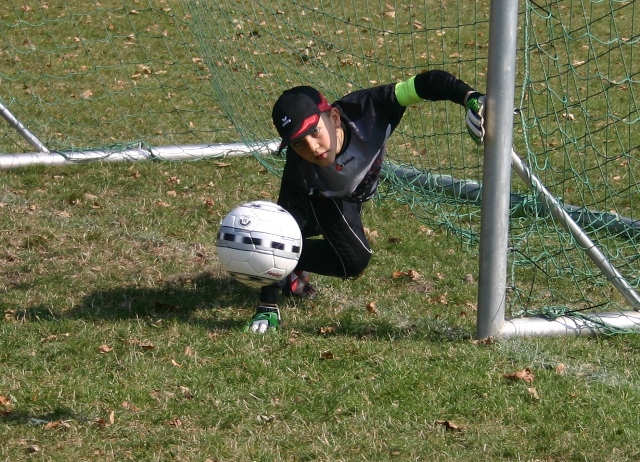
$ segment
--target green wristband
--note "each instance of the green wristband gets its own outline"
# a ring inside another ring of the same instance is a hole
[[[414,79],[415,81],[415,76],[407,80],[402,82],[397,83],[395,87],[395,94],[398,101],[401,106],[405,107],[422,101],[422,98],[416,93]]]

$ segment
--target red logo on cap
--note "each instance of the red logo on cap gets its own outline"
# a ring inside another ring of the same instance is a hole
[[[292,140],[306,132],[308,129],[316,125],[319,121],[319,115],[317,114],[313,114],[313,115],[304,120],[299,130],[295,133],[290,136]]]

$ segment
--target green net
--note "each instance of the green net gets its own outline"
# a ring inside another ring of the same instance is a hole
[[[0,101],[51,149],[62,151],[142,144],[152,146],[240,141],[252,145],[271,146],[276,135],[270,120],[271,106],[283,89],[300,84],[314,85],[332,100],[359,88],[403,80],[425,69],[447,69],[480,90],[486,88],[490,2],[442,1],[407,2],[352,0],[342,2],[281,0],[196,0],[75,2],[58,0],[47,3],[11,0],[0,18]],[[640,137],[638,40],[640,36],[640,8],[635,1],[526,1],[520,2],[515,109],[514,149],[634,288],[640,283],[637,211]],[[389,155],[378,199],[392,199],[408,205],[425,226],[443,227],[466,244],[472,258],[477,258],[482,182],[482,153],[467,136],[462,107],[442,102],[424,102],[409,109],[389,145]],[[626,310],[630,308],[579,246],[518,177],[513,176],[509,244],[508,315],[581,313],[594,310]],[[0,124],[0,153],[27,152],[31,148],[7,125]],[[283,159],[267,153],[254,154],[273,174],[279,174]]]
[[[527,3],[523,18],[523,48],[520,54],[522,77],[518,106],[522,108],[522,124],[515,133],[518,149],[549,191],[561,200],[565,207],[634,288],[639,282],[637,241],[640,229],[635,201],[639,198],[637,180],[640,143],[638,99],[640,68],[637,53],[639,10],[635,2],[572,2]],[[569,310],[584,310],[594,306],[625,307],[620,297],[557,222],[552,221],[544,211],[531,220],[526,216],[512,221],[512,245],[517,251],[512,260],[513,279],[544,279],[548,288],[537,294],[543,305],[562,306],[561,312]],[[528,289],[521,283],[519,300],[526,309],[537,290],[531,283]],[[573,289],[560,294],[552,288],[557,285]]]

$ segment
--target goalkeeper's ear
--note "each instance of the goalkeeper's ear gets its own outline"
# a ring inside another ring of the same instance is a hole
[[[329,112],[327,110],[328,116],[328,117],[333,127],[337,129],[341,127],[341,120],[340,113],[338,109],[334,107],[332,107]]]

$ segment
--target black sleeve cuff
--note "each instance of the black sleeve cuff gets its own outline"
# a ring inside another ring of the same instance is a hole
[[[416,92],[422,99],[434,101],[448,100],[464,106],[466,94],[475,91],[472,87],[448,72],[441,70],[430,70],[417,75],[415,79],[415,86]]]

